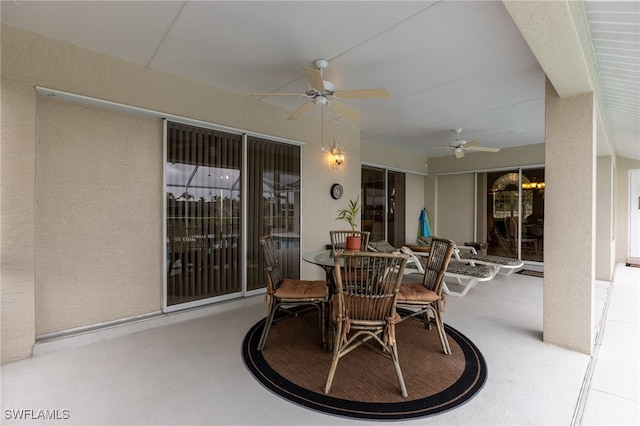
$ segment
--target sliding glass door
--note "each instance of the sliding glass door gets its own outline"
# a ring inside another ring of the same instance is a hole
[[[259,242],[260,236],[272,234],[279,258],[281,271],[284,277],[298,279],[300,275],[300,225],[301,221],[300,182],[300,148],[301,147],[248,136],[247,147],[248,153],[247,166],[248,183],[247,190],[248,194],[247,199],[248,206],[247,215],[247,290],[254,290],[265,286],[266,280]]]
[[[167,275],[167,306],[179,304],[242,291],[239,256],[240,235],[242,136],[168,122],[167,133],[166,193]]]
[[[166,197],[166,231],[167,241],[166,306],[203,304],[209,299],[240,297],[247,291],[258,290],[266,286],[266,278],[262,265],[259,238],[268,233],[273,234],[281,251],[281,264],[286,277],[299,278],[300,196],[300,146],[246,136],[246,149],[243,149],[243,135],[169,122],[167,126]]]
[[[361,171],[362,197],[362,230],[371,232],[370,238],[371,242],[386,240],[395,247],[399,247],[405,244],[405,174],[398,172],[367,166],[363,166]]]
[[[518,258],[525,260],[537,262],[543,262],[544,220],[544,194],[545,188],[543,167],[533,169],[518,169],[478,174],[478,182],[486,182],[486,203],[479,202],[479,205],[486,205],[486,217],[479,217],[480,233],[486,235],[486,240],[488,244],[488,254]]]

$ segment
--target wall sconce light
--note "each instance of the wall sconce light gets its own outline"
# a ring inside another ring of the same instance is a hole
[[[333,160],[336,166],[341,166],[344,162],[344,151],[342,151],[339,147],[335,147],[331,149],[331,153],[333,157]]]

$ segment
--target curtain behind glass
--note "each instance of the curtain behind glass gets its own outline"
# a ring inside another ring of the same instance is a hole
[[[167,128],[166,192],[167,202],[167,256],[168,260],[167,283],[167,305],[173,305],[241,291],[240,258],[241,176],[242,136],[169,122]]]
[[[248,221],[247,226],[247,289],[250,290],[266,286],[266,279],[259,239],[262,235],[273,234],[283,276],[287,278],[300,278],[300,147],[249,136],[247,147],[247,159],[248,163],[247,178]]]
[[[362,230],[370,232],[370,241],[375,242],[385,240],[395,247],[402,247],[405,243],[405,217],[406,213],[405,206],[406,192],[405,187],[406,177],[404,173],[375,168],[362,165],[361,172],[362,198],[362,210],[361,214]]]

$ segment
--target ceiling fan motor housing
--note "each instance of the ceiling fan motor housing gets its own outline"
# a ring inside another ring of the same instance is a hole
[[[315,59],[313,63],[316,68],[317,69],[321,71],[325,69],[328,65],[328,60],[324,59]]]
[[[306,95],[312,97],[317,95],[330,96],[334,94],[335,90],[335,86],[332,82],[325,80],[323,80],[324,88],[325,89],[322,93],[318,93],[310,84],[311,83],[307,83],[307,86]]]

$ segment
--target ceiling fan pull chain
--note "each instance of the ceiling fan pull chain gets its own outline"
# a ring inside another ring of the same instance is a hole
[[[324,110],[325,106],[323,103],[321,113],[321,151],[324,151]]]

